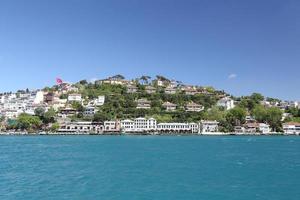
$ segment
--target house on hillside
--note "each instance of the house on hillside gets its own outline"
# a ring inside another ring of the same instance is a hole
[[[192,96],[200,93],[198,91],[195,87],[186,86],[181,89],[186,95],[192,95]]]
[[[146,93],[151,94],[155,93],[156,92],[156,88],[152,86],[146,86],[145,89]]]
[[[82,97],[81,94],[69,94],[68,97],[68,102],[81,102],[82,101]]]
[[[137,86],[133,85],[129,85],[128,87],[127,85],[127,93],[136,93],[138,89]]]
[[[178,105],[168,102],[163,103],[162,105],[166,110],[167,111],[175,111],[177,106]]]
[[[226,109],[224,110],[228,110],[231,109],[235,107],[234,103],[234,99],[233,101],[230,97],[225,97],[221,99],[217,102],[217,106],[223,107]]]
[[[166,87],[164,91],[166,94],[176,94],[177,90],[176,88],[172,87]]]
[[[137,102],[137,107],[135,108],[140,109],[150,109],[151,107],[151,102],[146,99],[139,99],[135,102]]]
[[[186,111],[189,112],[199,112],[204,110],[204,106],[201,105],[193,102],[189,103],[185,106]]]

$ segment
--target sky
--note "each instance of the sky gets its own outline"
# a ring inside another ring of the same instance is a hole
[[[55,84],[55,78],[60,77],[66,81],[74,82],[84,79],[90,80],[103,78],[117,74],[122,74],[129,79],[146,75],[152,76],[161,75],[187,83],[213,87],[224,90],[234,95],[249,95],[254,92],[259,92],[266,96],[279,98],[287,100],[300,100],[300,1],[295,0],[160,0],[0,0],[0,92],[11,91],[28,88],[34,89]]]

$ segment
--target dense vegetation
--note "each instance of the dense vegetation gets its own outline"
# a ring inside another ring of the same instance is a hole
[[[219,99],[218,93],[214,89],[210,88],[211,94],[205,94],[187,95],[181,91],[177,91],[176,94],[166,94],[163,87],[156,87],[157,91],[153,94],[149,94],[145,92],[145,86],[137,83],[138,92],[133,94],[128,94],[126,88],[126,87],[120,85],[81,83],[77,83],[77,86],[86,101],[95,98],[100,95],[106,95],[105,105],[101,106],[92,120],[99,121],[140,117],[155,117],[158,122],[196,122],[202,120],[216,120],[220,122],[221,131],[234,131],[234,126],[243,124],[247,115],[254,116],[257,122],[268,123],[274,131],[281,131],[281,125],[282,111],[278,108],[265,108],[259,103],[265,98],[260,94],[254,93],[250,96],[248,96],[237,98],[238,105],[233,109],[226,111],[222,108],[214,106]],[[185,112],[184,107],[188,102],[194,102],[204,106],[205,110],[201,112]],[[136,99],[145,98],[151,101],[151,109],[136,109]],[[176,111],[169,112],[161,106],[165,102],[170,102],[176,104],[178,108]],[[78,120],[90,120],[92,119],[79,116]]]
[[[246,116],[253,116],[257,122],[268,123],[271,127],[273,131],[282,131],[282,117],[283,111],[276,107],[265,107],[260,103],[265,99],[271,102],[280,100],[270,98],[266,98],[260,94],[254,93],[249,96],[245,96],[237,98],[233,97],[237,103],[236,107],[227,111],[224,108],[216,106],[217,101],[226,93],[214,90],[211,86],[205,89],[209,93],[190,95],[186,95],[183,91],[179,90],[174,94],[166,94],[164,90],[166,86],[160,87],[154,81],[153,85],[156,89],[156,93],[148,94],[145,89],[145,84],[149,84],[149,76],[143,76],[134,82],[139,90],[135,93],[127,93],[127,86],[118,85],[91,83],[83,80],[75,84],[83,98],[83,104],[78,102],[74,102],[68,105],[77,110],[77,114],[71,117],[71,121],[91,121],[102,122],[107,120],[126,119],[130,119],[138,117],[154,117],[159,122],[197,122],[201,120],[217,120],[220,124],[220,130],[225,132],[234,131],[234,126],[239,126],[245,123]],[[35,109],[35,115],[21,114],[14,123],[9,123],[8,128],[33,131],[39,129],[51,131],[57,130],[59,126],[57,122],[57,112],[53,109],[46,111],[42,108]],[[101,95],[105,95],[105,104],[97,108],[96,114],[91,117],[84,116],[85,106],[92,100]],[[287,117],[284,121],[296,121],[300,122],[300,110],[296,108],[291,108],[284,111],[291,114],[291,117]],[[204,110],[200,112],[185,112],[185,105],[192,102],[205,106]],[[151,109],[136,109],[137,104],[136,100],[141,98],[148,99],[151,103]],[[170,102],[177,105],[176,111],[168,111],[162,106],[164,102]],[[58,90],[57,86],[50,88],[45,88],[46,91],[54,91]],[[64,99],[68,98],[68,94],[62,94],[59,98]],[[167,79],[161,76],[160,79]]]

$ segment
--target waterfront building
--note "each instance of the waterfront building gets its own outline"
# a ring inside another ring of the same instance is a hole
[[[290,135],[294,134],[299,135],[300,133],[300,123],[296,122],[287,122],[289,123],[284,123],[283,125],[283,129],[285,134],[292,134]]]
[[[178,105],[168,102],[163,103],[162,105],[166,110],[167,111],[175,111],[177,106]]]
[[[135,131],[140,131],[142,132],[155,130],[157,125],[157,123],[155,119],[153,118],[147,118],[149,119],[141,117],[139,118],[134,119],[134,127]]]
[[[217,106],[223,107],[226,109],[224,110],[228,110],[231,109],[235,107],[234,103],[234,99],[233,101],[230,97],[225,97],[221,99],[217,102]]]
[[[234,132],[237,133],[245,133],[245,128],[243,126],[237,125],[238,126],[234,126]]]
[[[69,94],[68,97],[68,101],[71,102],[81,102],[82,101],[82,97],[81,94]]]
[[[58,132],[69,134],[67,133],[72,133],[89,134],[102,134],[104,130],[104,127],[102,123],[94,122],[68,122],[70,123],[61,124],[59,129]]]
[[[158,133],[191,133],[192,131],[192,129],[189,123],[160,123],[158,124],[157,125],[157,129],[156,129]]]
[[[245,130],[244,128],[245,133],[257,133],[259,128],[259,124],[255,122],[253,123],[249,122],[249,123],[244,124],[244,126]]]
[[[204,110],[204,107],[202,105],[194,103],[195,102],[190,102],[192,103],[188,103],[185,107],[185,108],[187,112],[199,112]]]
[[[137,118],[133,120],[126,119],[128,120],[122,120],[120,124],[121,124],[121,129],[123,132],[142,133],[147,132],[151,132],[156,130],[157,124],[156,120],[153,118],[147,118],[139,117],[141,118]]]
[[[259,132],[263,134],[269,134],[271,130],[270,129],[270,125],[263,123],[259,123]]]
[[[237,133],[241,133],[256,134],[260,133],[265,134],[269,134],[270,132],[270,127],[269,125],[264,123],[251,122],[247,122],[242,126],[235,126],[235,132]]]
[[[200,125],[197,123],[189,123],[191,133],[199,133]]]
[[[199,133],[209,133],[218,132],[218,126],[219,122],[215,121],[203,120],[201,120],[200,125]]]
[[[121,123],[121,130],[124,132],[133,132],[134,130],[134,122],[133,120],[125,119],[127,120],[122,120]]]
[[[117,120],[115,121],[105,121],[104,124],[104,132],[110,132],[108,133],[116,132],[120,132],[121,128],[121,122]]]
[[[137,102],[137,107],[135,108],[140,109],[150,109],[151,107],[151,102],[146,99],[139,99],[135,102]]]

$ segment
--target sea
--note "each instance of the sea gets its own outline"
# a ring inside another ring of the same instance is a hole
[[[270,200],[300,200],[300,136],[295,136],[0,136],[0,200],[19,199],[23,200],[72,199],[131,200]]]

